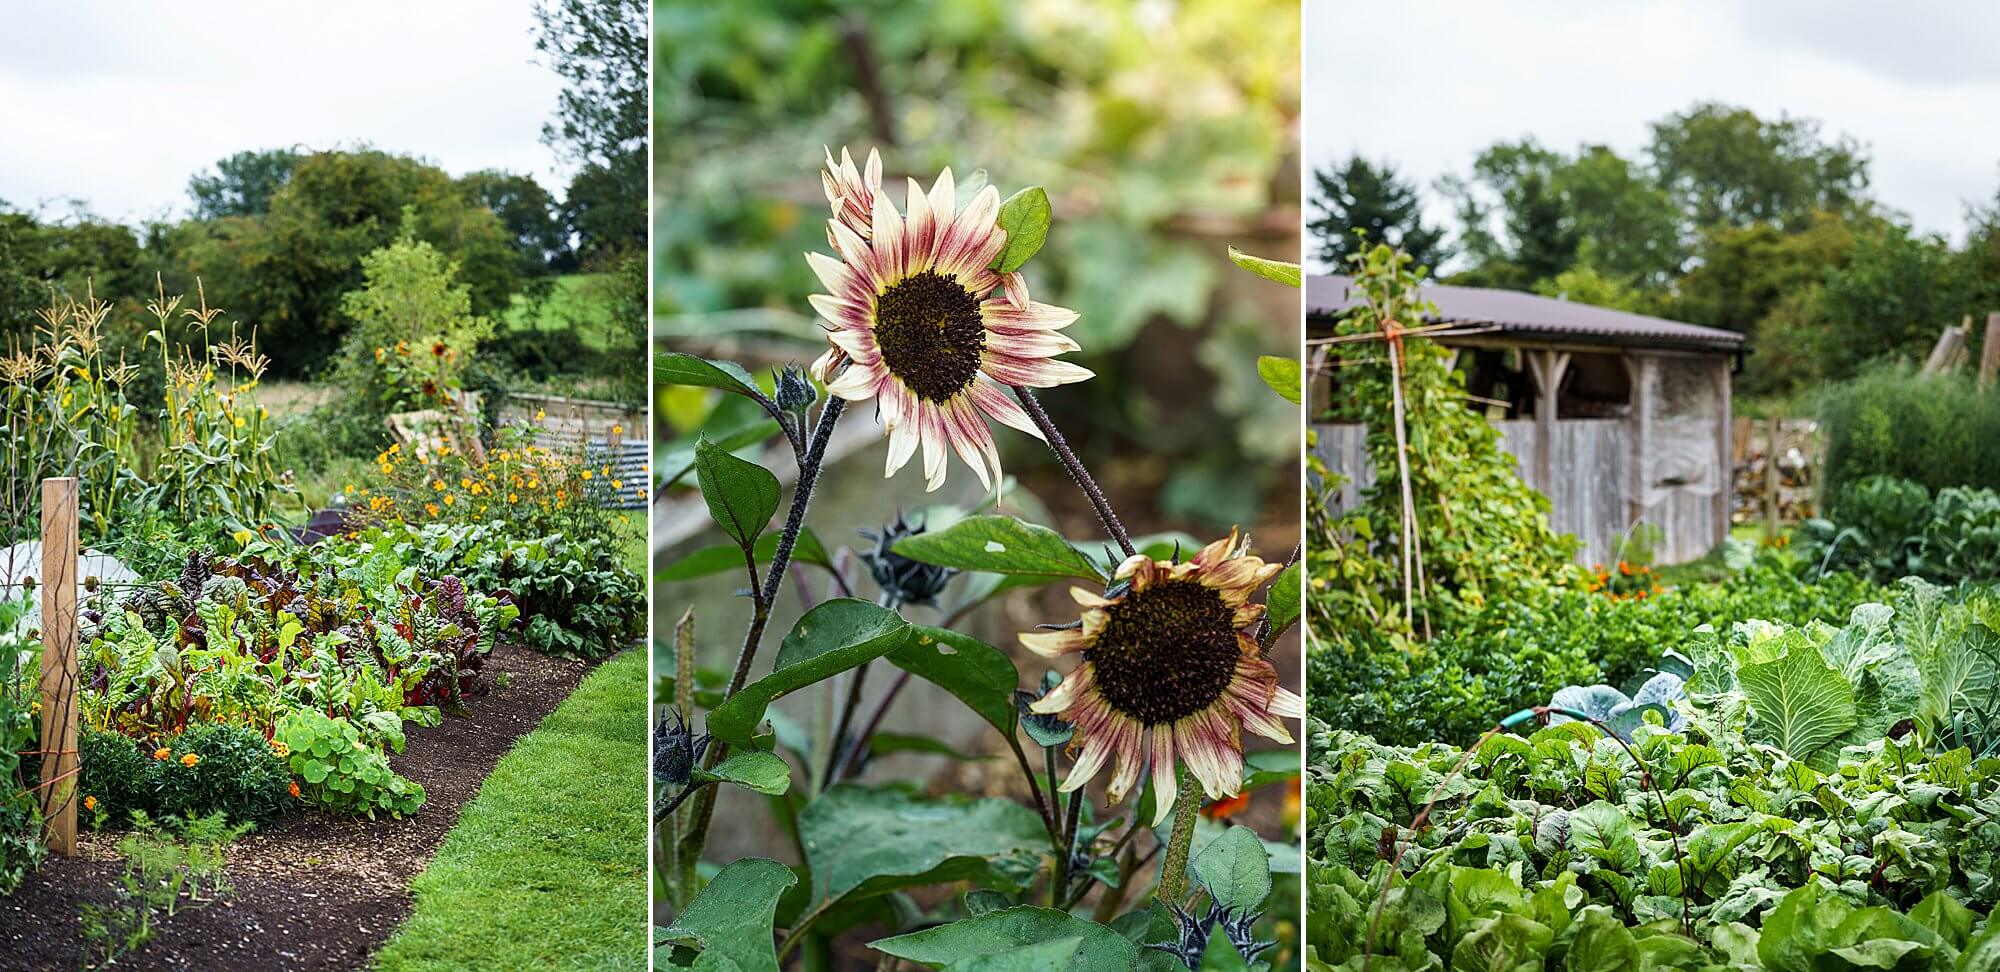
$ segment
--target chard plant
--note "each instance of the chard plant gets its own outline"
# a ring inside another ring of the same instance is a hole
[[[660,569],[660,581],[742,570],[751,611],[731,668],[710,678],[696,667],[693,609],[675,630],[675,672],[661,683],[654,747],[656,864],[673,922],[656,930],[656,960],[664,967],[825,967],[834,935],[866,923],[900,932],[867,943],[883,963],[954,969],[1268,967],[1273,860],[1294,869],[1297,848],[1203,819],[1203,804],[1297,778],[1293,752],[1244,753],[1244,730],[1289,745],[1304,702],[1281,684],[1268,652],[1299,615],[1297,560],[1264,561],[1238,530],[1205,544],[1132,536],[1034,391],[1093,377],[1061,356],[1081,349],[1063,333],[1078,314],[1033,298],[1023,270],[1050,232],[1050,197],[1037,186],[1003,199],[981,176],[961,186],[948,168],[927,189],[909,180],[899,209],[884,187],[879,154],[860,164],[845,150],[824,167],[829,252],[806,255],[826,292],[810,297],[830,347],[807,369],[784,367],[765,384],[737,363],[664,352],[655,363],[658,381],[727,392],[692,446],[659,463],[662,492],[691,477],[727,541]],[[1076,544],[1045,526],[1005,514],[919,516],[864,530],[868,548],[830,550],[806,521],[836,427],[867,409],[887,440],[886,479],[919,457],[926,492],[943,486],[954,454],[997,499],[1006,485],[991,421],[1045,442],[1101,523],[1106,541]],[[1000,735],[1027,799],[928,796],[906,783],[860,783],[869,756],[901,749],[951,753],[945,742],[883,731],[911,677],[935,683]],[[1077,611],[1019,635],[1020,647],[1059,670],[1023,674],[1007,653],[956,628],[1004,591],[1069,582]],[[724,785],[764,793],[795,846],[798,866],[754,856],[712,868],[702,860]],[[847,688],[811,730],[769,707],[777,698],[844,676]],[[779,642],[768,675],[752,679],[792,575],[806,610]],[[797,467],[796,485],[781,518],[779,477],[749,456],[774,439]],[[1257,369],[1279,393],[1298,401],[1298,363],[1268,358]],[[1246,269],[1298,286],[1298,268],[1231,254]],[[883,698],[864,705],[871,668],[897,670]],[[805,568],[825,571],[836,597],[815,601]],[[964,890],[941,903],[906,893],[937,884]],[[954,582],[963,588],[948,611],[933,606]],[[1108,774],[1100,808],[1088,785]]]

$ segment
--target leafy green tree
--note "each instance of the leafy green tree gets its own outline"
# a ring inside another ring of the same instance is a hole
[[[533,9],[539,30],[535,45],[564,83],[555,119],[544,125],[543,140],[580,168],[569,188],[565,212],[584,256],[626,248],[645,248],[647,229],[646,141],[650,117],[648,98],[650,6],[647,0],[540,0]]]
[[[468,173],[456,181],[473,203],[493,212],[513,237],[515,247],[524,260],[524,273],[538,274],[569,269],[574,261],[557,202],[535,179],[528,175],[489,169]]]
[[[1916,233],[1903,222],[1878,221],[1857,234],[1853,251],[1845,264],[1827,271],[1819,304],[1829,332],[1826,366],[1833,377],[1852,376],[1869,360],[1887,356],[1901,356],[1920,362],[1946,326],[1959,324],[1964,316],[1985,310],[1974,302],[1974,287],[1965,274],[1966,263],[1943,236]]]
[[[1414,185],[1398,179],[1391,163],[1376,165],[1357,154],[1343,164],[1314,171],[1315,194],[1312,201],[1322,215],[1307,224],[1317,243],[1317,257],[1335,268],[1345,268],[1353,255],[1364,251],[1382,242],[1407,252],[1417,266],[1435,267],[1448,255],[1442,229],[1425,226],[1422,219],[1421,200]]]
[[[296,147],[239,152],[218,161],[213,172],[204,171],[189,178],[188,191],[194,203],[193,216],[197,219],[213,219],[231,216],[251,216],[268,212],[272,198],[289,180],[294,169],[306,153]]]
[[[339,346],[348,322],[338,311],[341,295],[362,285],[361,258],[396,239],[406,206],[414,211],[414,239],[431,243],[459,267],[458,278],[468,289],[473,313],[493,315],[505,309],[524,281],[514,237],[491,210],[471,202],[445,171],[417,159],[371,150],[319,152],[300,160],[287,184],[274,195],[268,212],[260,216],[227,217],[192,225],[177,241],[186,270],[203,278],[209,293],[219,295],[238,318],[257,327],[277,375],[302,375],[319,370]]]
[[[1648,153],[1661,186],[1674,197],[1684,213],[1688,232],[1716,224],[1743,226],[1769,221],[1793,230],[1805,227],[1817,211],[1844,213],[1864,205],[1869,182],[1868,160],[1861,145],[1845,136],[1830,142],[1821,139],[1817,121],[1783,116],[1774,121],[1762,119],[1747,109],[1707,102],[1654,123]]]
[[[35,220],[28,214],[8,210],[0,203],[0,339],[18,339],[31,333],[36,321],[36,312],[49,303],[46,287],[35,268],[42,262],[40,254],[41,240]]]

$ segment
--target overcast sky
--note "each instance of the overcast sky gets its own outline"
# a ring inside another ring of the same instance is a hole
[[[1820,120],[1823,138],[1849,134],[1866,146],[1875,198],[1909,216],[1919,228],[1962,239],[1967,202],[1990,203],[2000,185],[2000,5],[1983,2],[1858,3],[1851,0],[1706,2],[1444,2],[1411,0],[1389,3],[1305,0],[1304,143],[1307,165],[1316,168],[1357,151],[1419,179],[1434,223],[1451,215],[1432,185],[1440,174],[1467,174],[1476,152],[1498,140],[1534,135],[1546,147],[1572,153],[1583,142],[1608,144],[1627,158],[1639,158],[1652,121],[1706,99],[1744,106],[1767,118],[1784,113]]]
[[[325,148],[365,141],[380,149],[426,157],[455,175],[487,167],[529,173],[559,197],[568,175],[539,137],[561,89],[554,73],[534,60],[531,0],[308,3],[67,1],[16,6],[6,21],[5,53],[0,62],[0,197],[15,207],[67,212],[63,198],[81,199],[97,215],[122,221],[186,213],[188,177],[236,151],[286,146]]]

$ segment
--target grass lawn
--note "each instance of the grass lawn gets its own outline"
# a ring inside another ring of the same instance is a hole
[[[379,972],[440,972],[470,969],[644,970],[647,963],[647,800],[646,651],[630,649],[604,663],[534,731],[520,739],[489,776],[425,872],[414,880],[415,912],[376,957]]]
[[[594,282],[609,275],[576,273],[556,276],[549,298],[537,306],[522,295],[515,295],[509,307],[501,316],[499,322],[506,329],[537,329],[545,331],[575,331],[579,340],[594,351],[605,350],[607,333],[611,328],[621,326],[603,303],[603,299],[592,291]]]

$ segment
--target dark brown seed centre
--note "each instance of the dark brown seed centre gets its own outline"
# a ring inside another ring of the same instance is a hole
[[[889,371],[925,400],[942,402],[969,388],[977,374],[985,342],[985,329],[979,312],[980,300],[952,278],[928,270],[893,285],[877,297],[875,338]]]
[[[1220,698],[1232,679],[1241,651],[1230,609],[1215,591],[1192,580],[1180,580],[1133,592],[1107,609],[1108,621],[1084,656],[1094,666],[1096,687],[1113,710],[1149,726],[1169,723],[1205,709]]]

